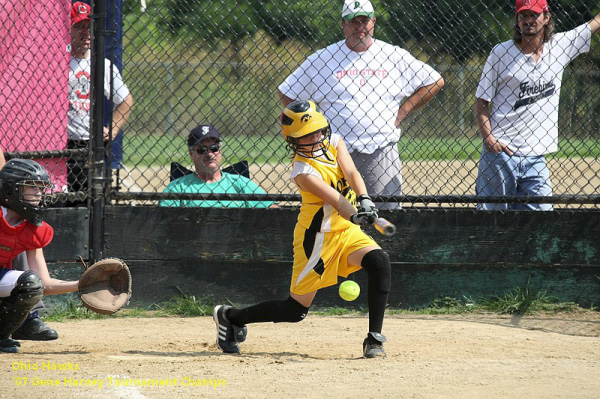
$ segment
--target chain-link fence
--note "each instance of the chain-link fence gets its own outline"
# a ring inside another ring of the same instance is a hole
[[[197,157],[215,155],[206,147],[204,156],[188,149],[188,134],[198,125],[211,124],[220,132],[222,167],[238,165],[233,174],[247,174],[251,183],[238,178],[223,191],[211,189],[209,184],[195,192],[253,193],[245,199],[275,200],[281,205],[295,205],[296,187],[288,178],[292,165],[281,134],[280,117],[283,107],[279,91],[291,100],[309,98],[317,102],[336,132],[344,137],[356,161],[358,152],[373,152],[375,159],[390,162],[375,175],[363,172],[367,181],[390,180],[391,189],[370,193],[390,202],[400,201],[406,206],[474,206],[477,201],[504,202],[553,202],[555,207],[582,208],[596,207],[600,182],[600,35],[591,36],[588,24],[600,10],[596,1],[551,1],[549,6],[556,33],[538,55],[516,50],[513,38],[517,27],[523,32],[536,24],[530,18],[516,19],[514,1],[492,2],[445,1],[416,3],[403,0],[373,0],[374,19],[367,15],[342,23],[343,1],[250,1],[150,0],[146,2],[125,1],[123,5],[109,1],[109,30],[119,31],[122,16],[122,76],[133,103],[131,110],[114,112],[109,124],[113,133],[119,131],[121,116],[127,115],[124,135],[114,135],[112,162],[111,200],[121,203],[156,204],[172,179],[188,172],[203,173]],[[72,85],[55,89],[61,96],[30,96],[15,105],[31,111],[49,125],[0,142],[6,151],[63,150],[67,144],[67,119],[47,118],[56,112],[30,106],[29,101],[64,110],[74,94]],[[56,20],[65,21],[58,36],[38,35],[53,44],[39,53],[45,60],[54,57],[61,60],[47,69],[69,70],[60,44],[68,34],[64,10],[55,4]],[[503,152],[522,156],[507,160],[497,155],[480,162],[484,146],[479,125],[487,123],[472,110],[486,104],[493,138],[486,146],[504,145]],[[399,108],[421,87],[429,86],[433,95],[440,75],[444,88],[394,127]],[[161,198],[175,200],[185,197],[206,200],[206,196],[190,194],[196,186],[191,173],[184,189],[170,190]],[[118,79],[110,79],[107,65],[107,85],[113,89],[111,109],[125,102],[127,95],[116,93],[122,86]],[[120,68],[120,34],[110,37],[107,55]],[[526,169],[532,155],[545,155],[549,179],[545,178],[538,159]],[[49,130],[57,134],[59,146],[50,147],[41,139]],[[360,52],[360,43],[365,44],[372,24],[376,46]],[[393,172],[394,147],[398,150],[402,174]],[[347,47],[347,37],[359,38],[354,50]],[[1,108],[3,120],[15,110],[9,106]],[[349,3],[348,7],[367,7],[363,0]],[[228,197],[236,207],[245,196]],[[540,182],[551,181],[551,191],[540,187]],[[502,93],[508,86],[517,100]],[[13,74],[18,84],[27,77]],[[248,168],[240,171],[241,161],[248,163]],[[76,188],[89,195],[88,186]],[[84,164],[78,182],[87,171]],[[33,131],[40,136],[29,140]],[[497,170],[499,162],[507,171]]]

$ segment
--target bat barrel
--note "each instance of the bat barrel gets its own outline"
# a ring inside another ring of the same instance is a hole
[[[374,227],[383,235],[388,237],[393,236],[396,232],[396,226],[387,220],[383,218],[377,218],[374,222]]]

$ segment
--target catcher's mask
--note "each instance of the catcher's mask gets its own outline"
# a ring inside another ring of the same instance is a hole
[[[326,149],[324,141],[329,139],[331,132],[329,124],[327,120],[322,113],[318,111],[314,102],[310,101],[295,101],[286,106],[281,116],[282,133],[289,148],[295,153],[310,158],[315,158],[326,153]],[[299,139],[318,132],[321,131],[322,135],[320,139],[311,143],[300,144]],[[320,150],[314,151],[315,146],[319,146]]]
[[[9,208],[31,223],[38,226],[42,224],[45,205],[48,201],[50,191],[53,187],[47,172],[43,167],[33,160],[14,159],[7,162],[4,167],[0,170],[0,204]]]

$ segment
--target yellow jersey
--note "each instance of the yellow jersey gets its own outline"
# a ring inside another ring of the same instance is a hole
[[[337,160],[337,146],[342,137],[337,134],[332,134],[329,140],[325,140],[323,153],[315,158],[308,158],[296,153],[293,162],[293,167],[290,177],[293,181],[299,174],[308,174],[320,178],[345,197],[351,204],[356,205],[356,195],[349,185],[344,176],[341,168]],[[326,203],[319,197],[298,187],[302,200],[298,223],[302,227],[308,230],[319,232],[329,232],[342,230],[354,226],[351,222],[343,218],[332,205]]]

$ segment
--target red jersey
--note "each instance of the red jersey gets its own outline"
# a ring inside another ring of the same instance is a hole
[[[44,221],[41,226],[36,226],[25,220],[21,223],[15,226],[11,226],[6,220],[0,210],[0,269],[12,269],[12,260],[19,254],[25,251],[42,248],[48,245],[51,241],[53,237],[53,228]]]

